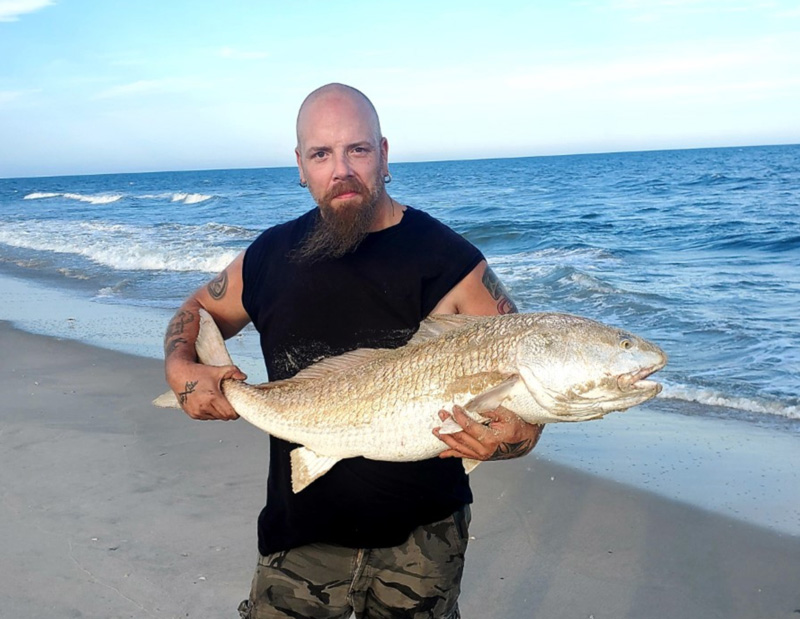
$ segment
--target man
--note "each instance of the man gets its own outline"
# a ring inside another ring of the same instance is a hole
[[[419,210],[398,203],[388,195],[388,146],[372,103],[359,91],[340,84],[328,84],[309,94],[298,113],[296,154],[301,185],[308,188],[318,207],[297,219],[268,229],[207,286],[196,291],[177,312],[165,335],[166,377],[186,413],[196,419],[236,419],[237,415],[220,391],[221,380],[247,378],[235,367],[210,368],[197,364],[194,345],[198,330],[198,309],[205,308],[228,338],[252,320],[257,329],[271,380],[288,378],[322,358],[362,347],[395,347],[405,344],[428,313],[494,314],[515,311],[512,302],[478,250],[449,229]],[[472,422],[459,408],[439,415],[444,421],[450,413],[465,431],[442,437],[442,457],[420,462],[381,462],[359,458],[345,459],[299,494],[292,493],[289,478],[289,452],[296,446],[271,436],[268,501],[259,518],[259,560],[249,600],[240,607],[241,616],[252,619],[272,617],[361,617],[460,617],[457,605],[472,497],[460,458],[487,460],[521,456],[533,448],[541,431],[502,408],[489,414],[490,426]]]

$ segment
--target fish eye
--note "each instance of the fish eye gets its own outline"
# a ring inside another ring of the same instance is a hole
[[[626,338],[622,338],[620,342],[620,347],[625,350],[631,349],[633,346],[633,344],[631,340]]]

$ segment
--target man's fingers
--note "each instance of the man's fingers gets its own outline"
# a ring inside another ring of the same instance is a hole
[[[481,452],[471,448],[470,446],[460,442],[456,438],[457,435],[443,435],[441,436],[437,435],[442,441],[446,443],[449,448],[439,454],[440,458],[452,457],[467,458],[481,460],[486,457]]]
[[[218,400],[214,403],[215,414],[216,413],[214,418],[222,420],[233,420],[238,419],[239,416],[227,400],[223,398],[224,399]]]
[[[234,366],[226,366],[220,380],[228,379],[241,380],[247,380],[247,375],[241,371],[238,367]]]
[[[227,400],[222,390],[222,382],[229,379],[238,380],[246,380],[246,375],[236,366],[213,367],[198,365],[192,378],[185,383],[186,387],[184,392],[178,394],[184,411],[191,417],[198,420],[236,420],[239,416]]]
[[[443,452],[439,454],[439,458],[465,458],[477,460],[481,459],[479,454],[464,452],[451,449]]]
[[[496,433],[493,429],[484,424],[474,420],[465,413],[462,407],[454,406],[453,413],[453,418],[463,429],[465,434],[472,437],[481,443],[488,438],[493,438]]]
[[[457,457],[483,460],[491,454],[491,450],[482,444],[481,439],[485,437],[488,430],[480,424],[473,421],[463,413],[463,409],[455,407],[453,418],[464,430],[451,434],[441,434],[438,427],[432,432],[451,449],[441,452],[440,457]],[[445,411],[440,411],[439,416],[444,421],[451,415]]]

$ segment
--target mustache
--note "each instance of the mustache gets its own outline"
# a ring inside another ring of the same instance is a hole
[[[368,197],[369,193],[365,185],[355,178],[345,180],[332,187],[325,193],[320,201],[329,202],[340,195],[347,193],[354,192],[366,197]]]

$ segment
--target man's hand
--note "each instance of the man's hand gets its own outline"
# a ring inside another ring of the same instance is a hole
[[[473,420],[458,406],[454,406],[452,415],[444,409],[438,413],[443,421],[451,416],[464,430],[453,434],[440,434],[437,427],[432,432],[449,447],[439,455],[443,458],[452,457],[468,458],[481,461],[510,459],[525,455],[535,448],[544,426],[535,424],[528,424],[511,411],[502,407],[482,415],[491,420],[487,426]]]
[[[244,380],[248,377],[235,366],[214,367],[190,362],[171,365],[168,381],[177,397],[182,409],[191,417],[198,420],[234,420],[239,417],[221,391],[221,382],[225,379]]]

